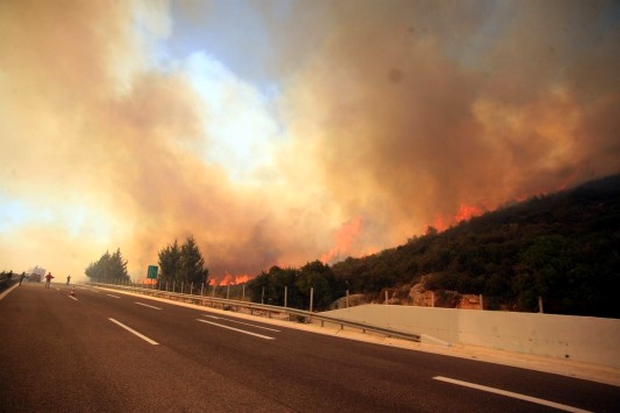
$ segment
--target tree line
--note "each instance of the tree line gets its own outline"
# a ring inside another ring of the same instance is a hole
[[[317,310],[327,309],[333,301],[344,296],[346,292],[366,294],[367,301],[382,301],[386,289],[406,304],[411,286],[421,283],[440,298],[449,292],[484,295],[484,309],[537,312],[539,296],[543,299],[545,311],[550,313],[620,318],[620,308],[616,305],[614,292],[620,278],[620,174],[584,184],[575,188],[509,205],[462,222],[442,232],[429,227],[425,235],[412,237],[405,244],[362,258],[350,257],[331,266],[317,260],[296,268],[271,267],[267,272],[263,271],[243,286],[252,301],[276,305],[285,305],[302,309],[309,309],[311,288],[313,292],[313,308]],[[197,286],[208,282],[209,272],[192,236],[181,245],[176,241],[159,251],[159,283],[193,284]],[[126,277],[126,267],[119,250],[114,254],[107,253],[86,269],[90,278],[115,279]],[[439,305],[451,305],[440,300]]]
[[[332,269],[336,280],[348,282],[354,291],[367,294],[370,299],[376,299],[382,289],[389,288],[401,293],[405,299],[409,287],[417,283],[423,283],[426,289],[441,293],[448,291],[483,295],[486,309],[533,312],[538,310],[538,297],[542,297],[545,312],[565,314],[620,318],[620,307],[616,305],[614,290],[620,279],[620,174],[580,185],[575,188],[544,196],[538,196],[524,202],[506,206],[463,222],[440,233],[431,227],[424,236],[410,238],[406,244],[364,258],[350,258],[335,264]]]
[[[159,269],[157,282],[163,286],[167,284],[171,285],[176,284],[179,288],[187,286],[188,290],[192,284],[196,286],[208,283],[209,271],[205,266],[205,262],[193,236],[188,236],[183,244],[179,245],[177,240],[161,249],[158,254],[158,261]],[[130,278],[127,271],[127,262],[123,257],[119,248],[115,253],[111,254],[107,251],[102,255],[98,261],[93,262],[86,268],[85,273],[92,281],[103,282],[129,282]]]
[[[288,306],[309,309],[309,288],[314,288],[314,309],[327,309],[332,302],[349,292],[365,294],[367,301],[383,301],[383,292],[387,290],[402,303],[412,302],[409,292],[413,285],[420,283],[428,290],[435,291],[439,306],[452,306],[453,293],[483,295],[485,309],[532,312],[538,310],[538,298],[543,298],[545,312],[563,314],[620,318],[620,307],[616,306],[614,290],[620,279],[620,174],[583,184],[575,188],[509,205],[462,222],[442,232],[430,226],[424,235],[412,237],[403,245],[361,258],[350,257],[331,266],[315,261],[298,268],[273,268],[259,274],[247,284],[251,301],[283,306],[286,286]]]
[[[311,288],[312,290],[312,308],[319,310],[329,308],[332,302],[344,294],[346,289],[346,285],[337,281],[330,266],[316,260],[298,268],[281,268],[277,266],[271,267],[268,272],[262,272],[247,283],[247,290],[252,301],[266,304],[292,307],[306,310],[310,308]]]
[[[129,276],[127,272],[127,260],[124,259],[119,248],[118,250],[111,255],[107,250],[97,261],[90,263],[85,270],[85,274],[93,281],[100,282],[129,282]]]

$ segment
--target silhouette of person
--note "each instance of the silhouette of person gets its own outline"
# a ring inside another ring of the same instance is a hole
[[[48,273],[45,277],[46,281],[45,288],[50,288],[51,280],[52,279],[56,277],[52,276],[50,272],[48,272]]]

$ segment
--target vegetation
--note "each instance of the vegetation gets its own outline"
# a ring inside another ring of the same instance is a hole
[[[406,290],[420,282],[441,296],[451,291],[483,295],[486,309],[521,311],[538,311],[538,297],[542,297],[545,312],[554,313],[620,318],[620,307],[615,302],[615,287],[620,284],[620,174],[581,185],[573,189],[545,196],[539,196],[522,203],[507,206],[461,223],[443,232],[429,227],[425,235],[409,239],[406,244],[362,258],[349,258],[330,267],[318,261],[307,264],[299,269],[272,267],[267,273],[263,272],[247,284],[253,301],[282,305],[285,285],[288,293],[288,306],[308,309],[310,287],[314,287],[315,309],[327,308],[332,300],[342,297],[346,291],[366,294],[369,299],[380,300],[383,289]]]
[[[283,269],[276,266],[271,267],[267,273],[263,272],[248,283],[248,292],[252,301],[275,305],[306,309],[310,309],[310,290],[313,289],[313,308],[320,309],[328,308],[333,301],[344,293],[345,289],[344,285],[337,282],[331,269],[328,265],[316,260],[305,265],[298,269],[289,268]]]
[[[197,286],[208,283],[209,270],[205,267],[205,262],[193,236],[189,236],[186,240],[184,244],[179,246],[176,239],[173,244],[164,247],[159,253],[159,265],[161,270],[159,276],[159,283],[168,283],[171,285],[174,283],[180,287],[186,285],[188,289],[192,285]]]
[[[85,273],[92,281],[101,282],[126,282],[130,280],[127,271],[127,261],[123,259],[122,255],[119,248],[114,254],[110,254],[107,250],[98,261],[92,263],[86,268]]]

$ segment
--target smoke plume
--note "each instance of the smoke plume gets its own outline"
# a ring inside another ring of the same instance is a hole
[[[229,79],[223,93],[226,112],[204,102],[216,92],[197,83],[195,74],[215,70],[207,51],[162,65],[165,43],[185,28],[174,25],[180,15],[197,27],[215,22],[216,3],[189,2],[29,1],[0,1],[0,123],[2,127],[0,159],[0,198],[6,207],[0,249],[4,265],[18,271],[37,265],[78,276],[106,250],[120,248],[133,275],[141,278],[162,247],[193,234],[214,277],[229,282],[246,279],[273,265],[300,265],[318,258],[331,262],[397,245],[431,225],[444,227],[502,204],[620,171],[620,84],[620,31],[618,3],[590,1],[529,2],[321,1],[288,3],[264,1],[243,3],[264,25],[269,54],[258,56],[242,26],[235,32],[241,55],[252,56],[247,75],[274,80],[278,92],[268,103],[277,121],[263,123],[264,112],[244,118],[240,114],[252,101],[263,102],[243,78],[216,71]],[[213,155],[222,145],[212,132],[225,115],[255,120],[269,139],[252,141],[246,148],[251,158],[262,160],[259,168],[247,169],[245,155]]]

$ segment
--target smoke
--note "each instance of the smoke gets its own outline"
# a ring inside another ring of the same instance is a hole
[[[464,218],[462,211],[485,211],[511,200],[557,189],[619,170],[620,138],[616,117],[620,104],[618,77],[612,74],[620,69],[618,54],[613,52],[619,45],[618,6],[608,2],[546,2],[542,3],[361,1],[321,3],[329,10],[321,22],[322,40],[305,59],[294,57],[293,61],[304,61],[306,66],[294,72],[285,102],[300,154],[321,172],[321,180],[346,217],[370,216],[381,231],[363,234],[380,245],[395,244],[440,218],[444,227]],[[302,8],[315,9],[314,5],[300,4]],[[308,32],[297,33],[296,41]]]
[[[320,258],[329,262],[394,246],[438,221],[443,227],[515,199],[553,190],[620,170],[619,108],[620,36],[617,5],[612,2],[443,2],[376,1],[246,2],[243,11],[264,24],[265,45],[250,51],[253,32],[236,29],[215,17],[226,3],[108,2],[83,2],[0,1],[0,122],[2,129],[0,160],[0,201],[22,212],[3,212],[0,264],[26,268],[36,265],[77,276],[106,250],[120,248],[134,277],[142,276],[164,246],[193,234],[213,277],[228,283],[246,279],[273,265],[298,265]],[[180,20],[193,25],[224,24],[222,35],[236,35],[227,47],[241,45],[234,58],[249,68],[237,77],[232,69],[220,67],[207,50],[180,58],[169,56],[166,46],[183,27],[175,26]],[[274,97],[267,97],[250,83],[252,75],[278,83]]]

